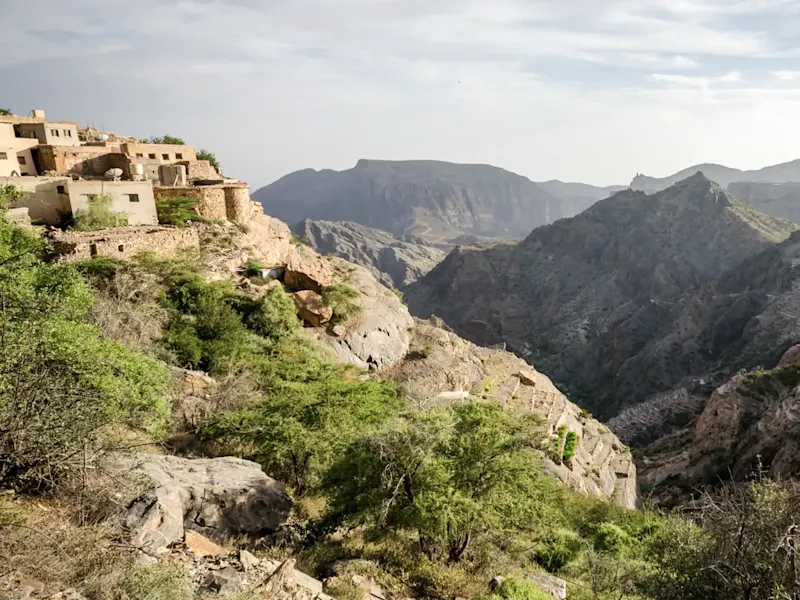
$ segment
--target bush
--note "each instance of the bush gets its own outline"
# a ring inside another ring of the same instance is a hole
[[[564,444],[568,430],[567,424],[563,424],[558,427],[553,444],[553,456],[554,462],[560,463],[562,459]]]
[[[599,551],[614,554],[619,554],[624,551],[631,541],[629,536],[622,528],[615,524],[606,522],[598,525],[593,540],[595,549]]]
[[[299,329],[301,324],[297,316],[297,309],[293,300],[278,287],[269,290],[255,305],[255,309],[247,314],[244,318],[246,326],[260,336],[276,340],[283,339]]]
[[[145,143],[154,144],[181,145],[185,145],[184,139],[168,135],[162,136],[155,136],[145,139]]]
[[[505,578],[490,595],[483,600],[552,600],[550,594],[543,591],[532,582],[521,578],[511,577],[513,578]]]
[[[266,265],[262,261],[258,259],[248,259],[245,269],[247,277],[254,277],[259,275],[262,270],[266,269]]]
[[[541,477],[533,449],[542,436],[539,419],[531,415],[513,416],[495,403],[474,402],[407,416],[383,431],[356,443],[342,456],[326,475],[322,488],[330,494],[328,518],[332,524],[340,522],[359,523],[393,531],[409,530],[418,532],[420,548],[428,557],[458,563],[468,548],[482,539],[508,539],[514,536],[523,538],[544,522],[552,522],[558,518],[548,512],[548,500],[553,489],[549,481]]]
[[[558,572],[562,570],[579,556],[582,548],[582,542],[580,537],[574,532],[567,530],[556,530],[546,536],[536,545],[534,559],[537,563],[546,569],[551,572]]]
[[[84,210],[79,210],[75,213],[72,226],[76,229],[82,231],[90,231],[122,226],[129,224],[127,214],[116,212],[111,210],[112,198],[109,194],[101,194],[103,195],[90,196],[88,200],[88,209]]]
[[[186,574],[178,567],[162,564],[150,566],[143,566],[135,565],[128,570],[111,594],[110,600],[189,600],[193,597]]]
[[[356,290],[351,287],[344,284],[337,284],[323,289],[322,294],[323,302],[326,306],[330,306],[333,311],[332,321],[335,323],[341,323],[346,321],[360,312],[361,308],[354,300],[360,295]]]
[[[156,208],[159,224],[180,227],[185,227],[188,221],[201,222],[207,221],[196,212],[196,199],[187,196],[165,197],[163,196],[156,199]]]
[[[578,442],[579,440],[577,432],[571,431],[566,435],[566,440],[564,445],[564,449],[563,456],[564,461],[570,461],[574,456],[577,450]]]
[[[198,160],[207,160],[216,170],[220,174],[222,174],[221,167],[215,155],[211,152],[204,149],[200,149],[196,154]]]

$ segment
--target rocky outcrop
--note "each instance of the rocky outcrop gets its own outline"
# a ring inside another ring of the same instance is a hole
[[[330,261],[333,266],[335,282],[346,285],[357,291],[355,302],[359,308],[358,313],[339,327],[326,331],[320,330],[316,332],[318,339],[333,350],[341,360],[358,366],[365,369],[377,369],[392,366],[405,357],[408,351],[410,340],[409,332],[414,324],[407,308],[394,293],[379,283],[371,273],[362,267],[355,266],[341,259],[334,258]]]
[[[417,321],[412,333],[411,351],[405,360],[383,373],[398,382],[416,407],[427,408],[452,400],[453,394],[471,395],[495,401],[515,411],[537,413],[544,418],[548,436],[553,436],[561,426],[578,434],[579,442],[576,454],[570,463],[546,461],[546,469],[577,491],[609,497],[622,506],[635,507],[637,502],[636,471],[630,451],[611,431],[567,399],[549,379],[509,352],[478,347],[444,328],[439,320]]]
[[[367,268],[382,284],[388,287],[400,288],[418,279],[429,271],[445,257],[445,251],[428,244],[420,238],[406,236],[396,237],[387,232],[367,227],[354,222],[313,221],[306,219],[292,229],[296,235],[322,255],[333,255]]]
[[[743,262],[776,247],[797,226],[759,213],[698,174],[662,192],[651,196],[627,190],[599,202],[580,215],[533,231],[523,242],[482,248],[459,248],[421,280],[408,287],[406,297],[415,316],[439,315],[461,335],[481,344],[507,343],[509,349],[536,365],[569,391],[570,397],[606,419],[615,416],[626,407],[646,401],[651,395],[684,385],[684,379],[704,380],[706,365],[733,351],[730,341],[739,340],[746,346],[763,348],[766,340],[746,335],[742,329],[768,302],[754,287],[778,287],[779,271],[786,276],[785,260],[759,262],[760,274],[748,265],[749,279],[738,277]],[[764,322],[757,329],[784,340],[796,326],[782,332]],[[769,308],[775,324],[788,322],[774,307]],[[725,272],[716,290],[708,291],[709,284]],[[775,286],[765,281],[774,276]]]
[[[515,238],[525,236],[532,228],[575,214],[563,201],[549,194],[527,178],[489,165],[470,165],[431,161],[400,161],[360,160],[354,168],[340,172],[329,170],[317,171],[309,169],[293,173],[255,192],[252,197],[263,205],[265,212],[290,223],[298,223],[307,218],[328,221],[351,221],[369,227],[383,230],[397,236],[416,235],[432,243],[445,243],[465,233],[496,238]]]
[[[749,182],[732,182],[727,188],[730,193],[746,202],[764,213],[777,217],[800,223],[800,183],[761,183]],[[800,181],[800,171],[797,177]]]
[[[785,163],[765,167],[761,169],[744,171],[716,164],[704,164],[696,165],[664,178],[655,178],[640,174],[633,179],[630,186],[633,189],[652,193],[661,191],[689,177],[698,172],[702,172],[706,177],[723,187],[727,187],[730,183],[742,181],[755,182],[800,182],[800,159]]]
[[[302,245],[293,247],[285,266],[284,282],[290,289],[301,290],[310,290],[320,294],[324,288],[333,284],[333,274],[330,263],[310,248]]]
[[[133,457],[120,457],[117,466],[120,471],[146,480],[150,490],[130,505],[124,518],[124,525],[131,533],[132,544],[154,554],[183,539],[185,530],[193,530],[215,540],[221,540],[240,535],[261,536],[274,531],[288,518],[292,502],[282,485],[264,474],[257,463],[229,457],[210,459],[186,459],[173,456],[138,455]]]
[[[321,295],[311,290],[306,290],[291,294],[297,307],[298,315],[306,324],[312,327],[319,327],[329,322],[333,315],[333,311],[331,307],[325,305]]]

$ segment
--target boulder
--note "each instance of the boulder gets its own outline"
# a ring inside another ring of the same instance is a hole
[[[151,485],[151,490],[130,504],[124,519],[135,545],[156,552],[184,538],[185,530],[192,529],[220,542],[237,535],[262,536],[279,528],[289,516],[293,501],[280,483],[264,474],[257,463],[230,457],[210,459],[188,459],[172,456],[138,455],[133,457],[120,457],[115,468],[131,470],[144,476]]]
[[[330,321],[333,315],[333,308],[324,304],[322,296],[318,293],[310,290],[305,290],[291,294],[297,307],[300,318],[307,324],[312,327],[318,327]]]
[[[296,290],[311,290],[321,294],[323,288],[333,284],[333,272],[329,261],[320,256],[312,249],[306,246],[295,246],[288,259],[284,277],[284,282],[287,286]]]
[[[242,585],[242,579],[239,573],[232,566],[228,566],[218,571],[214,571],[209,574],[205,582],[205,587],[211,591],[221,594],[227,594],[241,590]]]
[[[312,600],[318,597],[321,590],[321,586],[319,592],[310,590],[300,585],[297,580],[297,576],[300,572],[295,570],[295,559],[289,559],[281,564],[274,570],[265,583],[258,587],[256,591],[264,596],[274,600]]]
[[[800,345],[795,345],[785,352],[779,362],[777,366],[780,367],[784,367],[792,365],[800,365]]]
[[[180,427],[192,428],[207,416],[210,409],[210,400],[219,387],[217,381],[201,371],[194,371],[172,367],[172,392],[169,399],[172,407],[172,415],[174,423]]]
[[[218,557],[225,556],[229,553],[226,549],[213,542],[204,536],[192,530],[185,531],[185,537],[184,541],[187,548],[191,551],[194,556],[202,558],[207,557]]]
[[[240,550],[239,555],[239,559],[246,574],[253,568],[260,564],[260,559],[259,559],[247,550]]]
[[[545,573],[537,572],[524,573],[524,578],[529,580],[536,584],[541,589],[551,595],[554,600],[565,600],[567,596],[567,585],[565,580]]]
[[[321,334],[321,341],[331,347],[341,360],[354,364],[364,369],[372,368],[377,369],[393,366],[403,360],[409,350],[410,338],[409,332],[414,327],[414,322],[406,307],[393,292],[381,285],[369,271],[336,258],[331,261],[336,267],[338,273],[343,273],[341,282],[358,291],[358,297],[354,300],[360,307],[360,313],[348,321],[344,332],[338,330],[336,335],[325,333]]]

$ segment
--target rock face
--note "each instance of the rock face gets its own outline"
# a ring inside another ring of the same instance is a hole
[[[628,185],[621,185],[602,187],[594,186],[582,183],[564,182],[557,180],[552,180],[544,182],[537,182],[537,185],[552,195],[562,199],[571,210],[572,214],[578,214],[592,205],[597,201],[605,199],[618,192],[627,189]]]
[[[333,315],[333,311],[331,307],[325,305],[321,295],[311,290],[305,290],[292,294],[300,318],[308,325],[314,327],[319,327],[329,322]]]
[[[465,233],[496,238],[515,238],[524,236],[533,228],[576,213],[564,201],[549,194],[527,178],[489,165],[469,165],[432,161],[396,161],[360,160],[354,168],[342,172],[305,170],[293,173],[255,192],[252,197],[261,203],[267,213],[289,223],[298,223],[307,218],[328,221],[350,221],[398,235],[416,235],[432,243],[445,243]]]
[[[478,347],[444,328],[439,320],[416,321],[409,357],[383,373],[396,381],[416,406],[426,408],[451,400],[453,394],[483,397],[520,412],[533,412],[544,417],[549,435],[553,435],[562,425],[578,434],[580,444],[570,466],[547,461],[546,469],[577,491],[609,497],[622,506],[635,507],[637,502],[636,470],[630,452],[608,428],[584,413],[558,390],[549,379],[509,352]]]
[[[409,331],[413,327],[414,322],[407,309],[395,294],[379,283],[369,271],[340,259],[331,258],[334,271],[334,281],[349,286],[359,293],[355,301],[360,308],[360,312],[335,331],[317,331],[318,338],[338,355],[340,359],[365,369],[376,369],[391,366],[404,358],[408,351],[410,339]]]
[[[624,408],[645,401],[653,394],[673,389],[686,377],[703,378],[707,361],[699,359],[697,349],[711,345],[714,358],[731,351],[729,342],[737,339],[754,348],[764,346],[741,329],[766,305],[766,296],[753,291],[754,287],[779,288],[786,271],[778,257],[756,259],[763,251],[772,250],[798,226],[766,216],[736,199],[698,173],[664,191],[650,196],[628,190],[600,202],[576,217],[534,230],[523,242],[483,248],[459,248],[421,280],[410,286],[405,294],[413,313],[424,318],[434,313],[467,338],[481,344],[505,342],[511,350],[536,365],[569,391],[569,396],[605,419],[615,416]],[[736,275],[748,258],[757,262],[745,269],[754,276],[745,279]],[[727,272],[715,290],[708,291],[709,282]],[[774,309],[769,309],[780,323],[787,322]]]
[[[274,531],[288,518],[292,502],[282,485],[264,474],[257,463],[229,457],[212,459],[187,459],[171,456],[139,455],[133,458],[122,457],[118,466],[126,471],[132,469],[151,483],[151,490],[129,507],[125,520],[125,526],[131,533],[132,543],[153,553],[183,539],[185,530],[194,530],[212,539],[223,540],[236,535],[261,535]]]
[[[706,164],[696,165],[664,178],[656,178],[638,174],[631,183],[630,187],[635,190],[644,191],[650,193],[661,191],[698,172],[702,172],[708,178],[723,187],[727,187],[730,183],[742,181],[753,182],[800,182],[800,159],[756,170],[744,171],[716,164]]]
[[[383,285],[400,289],[404,286],[418,279],[429,271],[445,257],[446,253],[418,238],[406,236],[396,237],[387,232],[350,222],[313,221],[308,218],[292,229],[297,235],[322,255],[331,254],[368,269]]]
[[[794,346],[786,352],[774,369],[738,373],[713,391],[697,421],[672,437],[672,444],[654,443],[640,451],[647,464],[644,470],[646,485],[654,488],[661,499],[673,500],[679,498],[682,488],[702,485],[730,478],[741,481],[762,467],[770,477],[782,479],[797,477],[800,472],[800,384],[800,346]]]
[[[734,182],[727,187],[728,191],[735,196],[742,199],[752,206],[769,215],[800,223],[800,183],[768,183],[746,182]]]

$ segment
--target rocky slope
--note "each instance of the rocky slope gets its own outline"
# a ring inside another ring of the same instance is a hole
[[[657,178],[639,174],[632,180],[630,187],[635,190],[644,191],[650,193],[661,191],[699,171],[711,180],[726,188],[730,183],[743,181],[750,182],[800,182],[800,159],[789,162],[765,167],[761,169],[744,171],[717,164],[705,164],[695,165],[664,178]]]
[[[728,185],[728,191],[733,195],[745,201],[766,214],[800,223],[800,183],[769,183],[747,182],[735,182]]]
[[[552,195],[562,199],[569,205],[573,212],[572,214],[578,214],[596,202],[605,199],[618,192],[628,188],[626,185],[621,185],[601,187],[575,182],[564,182],[557,180],[550,180],[545,182],[537,182],[537,185]]]
[[[263,205],[265,212],[289,223],[298,223],[304,219],[354,222],[399,236],[416,235],[432,243],[446,243],[464,234],[510,239],[523,237],[533,228],[579,212],[562,200],[553,196],[525,177],[488,165],[470,165],[431,161],[398,161],[360,160],[354,168],[340,172],[329,170],[305,170],[292,173],[254,193],[252,197]]]
[[[351,262],[365,267],[385,286],[399,289],[416,280],[428,272],[447,255],[444,251],[429,244],[418,238],[404,236],[399,238],[387,232],[363,226],[353,222],[337,221],[314,221],[306,219],[293,228],[294,233],[320,254],[325,255],[331,254]]]
[[[683,379],[705,375],[708,363],[732,352],[731,340],[740,340],[738,355],[742,361],[761,358],[764,339],[744,334],[742,328],[763,309],[769,293],[752,291],[760,282],[768,289],[767,279],[782,280],[775,258],[752,258],[764,251],[780,252],[775,244],[786,238],[796,226],[764,215],[735,199],[699,173],[654,196],[629,190],[597,203],[582,214],[533,231],[523,242],[483,248],[460,248],[406,292],[413,313],[424,318],[435,313],[467,338],[482,344],[506,342],[510,348],[556,380],[575,399],[606,419],[618,414],[622,408],[643,402],[656,393],[673,390]],[[751,258],[753,277],[737,279],[735,267]],[[702,292],[711,280],[730,270],[715,290]],[[702,341],[712,345],[711,360],[702,360]],[[764,337],[776,333],[771,329],[763,328]]]

